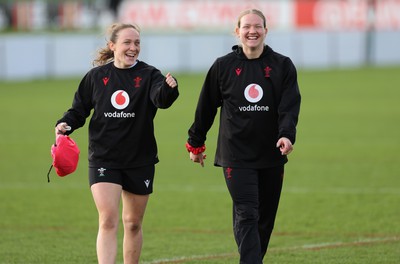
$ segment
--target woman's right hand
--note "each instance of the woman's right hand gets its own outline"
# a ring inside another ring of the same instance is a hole
[[[189,155],[190,156],[190,160],[196,163],[200,163],[201,166],[204,167],[204,160],[206,159],[206,155],[203,153],[195,154],[194,155],[191,151]]]
[[[58,124],[57,125],[55,128],[55,134],[56,136],[61,134],[62,135],[66,133],[67,131],[71,130],[71,128],[67,123],[63,122]]]

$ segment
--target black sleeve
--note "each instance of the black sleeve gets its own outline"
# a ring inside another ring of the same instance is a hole
[[[163,76],[159,70],[155,70],[152,74],[152,81],[150,94],[150,98],[154,105],[158,108],[165,109],[171,106],[178,97],[179,95],[178,86],[174,87],[176,88],[171,88],[166,82],[166,77]],[[177,80],[174,78],[177,83],[178,84]]]
[[[195,119],[188,132],[189,137],[188,142],[192,147],[201,147],[205,142],[207,133],[211,127],[213,123],[218,109],[221,105],[221,97],[219,75],[218,62],[217,64],[217,60],[211,67],[208,72],[204,82],[202,88],[197,105],[195,113]]]
[[[91,109],[93,108],[92,101],[92,96],[93,84],[89,74],[86,74],[81,81],[77,90],[75,93],[72,105],[72,107],[65,112],[62,118],[57,121],[56,125],[62,122],[66,122],[72,129],[65,134],[71,134],[75,130],[81,127],[85,124],[86,119],[90,114]]]
[[[297,80],[297,72],[295,67],[289,57],[285,63],[286,74],[284,74],[281,97],[278,108],[279,120],[278,118],[279,128],[279,138],[286,137],[291,140],[292,144],[294,144],[296,140],[296,127],[298,120],[299,113],[300,109],[301,97]]]

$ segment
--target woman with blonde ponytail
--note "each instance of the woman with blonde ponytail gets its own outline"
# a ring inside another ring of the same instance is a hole
[[[122,221],[124,228],[123,249],[124,263],[134,264],[139,262],[143,242],[142,225],[146,207],[149,197],[153,190],[153,182],[155,171],[155,165],[158,161],[157,146],[154,134],[154,127],[153,120],[158,109],[162,109],[170,107],[179,95],[177,81],[169,72],[164,76],[158,69],[138,59],[140,52],[140,31],[137,25],[117,23],[110,27],[109,36],[105,47],[99,50],[93,63],[94,67],[82,79],[74,96],[71,108],[56,123],[56,134],[70,134],[84,125],[87,118],[92,114],[89,125],[89,148],[88,152],[89,166],[89,182],[92,194],[98,213],[98,233],[96,246],[97,250],[98,264],[116,264],[117,248],[117,237],[119,220],[120,204],[122,199]]]

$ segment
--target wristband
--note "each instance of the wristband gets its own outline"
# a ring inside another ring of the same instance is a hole
[[[206,149],[205,145],[196,148],[191,146],[187,141],[186,143],[186,147],[187,151],[192,153],[196,155],[197,155],[204,152]]]

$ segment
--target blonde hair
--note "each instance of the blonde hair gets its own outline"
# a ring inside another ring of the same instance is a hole
[[[246,10],[245,10],[239,14],[237,22],[237,28],[240,28],[241,18],[246,15],[249,14],[255,14],[262,18],[263,22],[263,25],[265,29],[266,27],[266,18],[262,12],[260,10],[256,9],[248,9]]]
[[[118,33],[122,30],[127,28],[131,28],[135,29],[140,35],[140,28],[136,24],[114,23],[109,28],[107,32],[108,34],[108,38],[106,39],[107,43],[106,46],[98,50],[97,55],[93,62],[94,67],[95,66],[100,66],[105,64],[113,60],[114,56],[114,52],[109,48],[109,43],[111,42],[115,44],[118,38]]]

